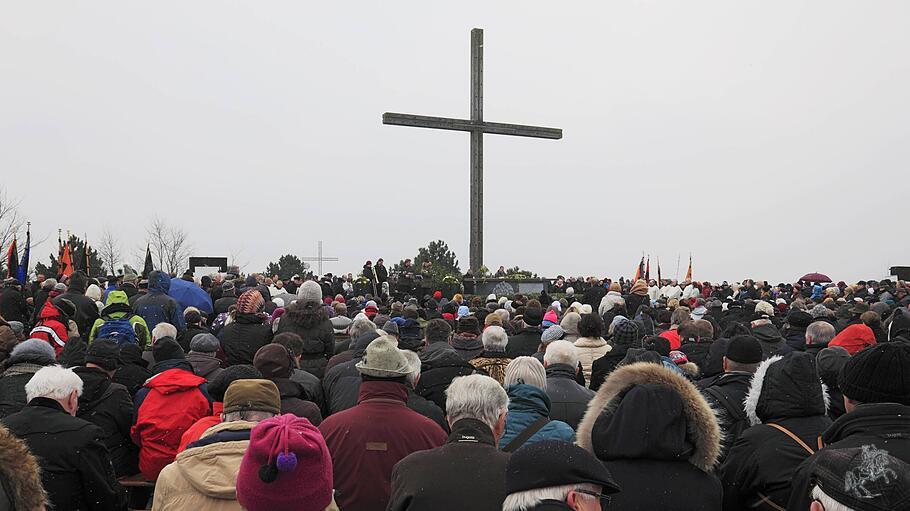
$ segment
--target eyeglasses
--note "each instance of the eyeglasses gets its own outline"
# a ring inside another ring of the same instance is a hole
[[[610,504],[611,500],[611,496],[604,494],[588,490],[580,489],[575,489],[574,492],[591,496],[597,498],[600,502],[602,508],[606,508]]]

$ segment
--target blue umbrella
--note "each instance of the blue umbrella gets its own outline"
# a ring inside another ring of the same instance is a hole
[[[211,298],[206,291],[194,283],[180,279],[171,279],[168,295],[175,299],[183,309],[191,306],[195,307],[205,314],[210,314],[214,311]]]

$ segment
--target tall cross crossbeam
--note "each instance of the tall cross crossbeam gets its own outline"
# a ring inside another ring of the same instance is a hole
[[[318,272],[317,277],[323,277],[323,262],[336,262],[340,260],[336,257],[323,257],[323,241],[319,240],[317,248],[317,257],[304,257],[300,259],[303,261],[312,261],[317,262]]]
[[[383,114],[383,124],[470,132],[470,268],[475,274],[483,264],[483,133],[549,139],[562,139],[562,129],[555,128],[487,122],[483,121],[483,29],[474,28],[471,32],[471,119],[446,118],[387,112]]]

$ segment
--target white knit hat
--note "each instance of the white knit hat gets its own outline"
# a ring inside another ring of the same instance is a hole
[[[308,280],[297,290],[297,299],[304,304],[311,303],[322,303],[322,289],[320,285],[314,281]]]

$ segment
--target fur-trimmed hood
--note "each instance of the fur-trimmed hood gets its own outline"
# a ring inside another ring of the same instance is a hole
[[[785,356],[774,356],[762,362],[754,374],[744,403],[745,411],[751,425],[792,417],[802,417],[826,414],[829,406],[829,397],[826,386],[819,379],[814,356],[805,352],[793,352]]]
[[[0,477],[2,488],[16,510],[28,510],[43,509],[48,505],[47,496],[41,482],[39,465],[24,443],[18,439],[4,427],[0,425]]]
[[[596,455],[597,450],[592,437],[604,431],[595,432],[595,422],[599,430],[604,424],[600,419],[610,418],[633,387],[639,386],[644,390],[668,396],[677,395],[679,400],[673,400],[673,406],[651,408],[646,419],[666,420],[667,422],[684,420],[685,439],[675,439],[692,447],[687,453],[687,461],[704,472],[711,472],[720,454],[721,433],[714,413],[705,399],[694,385],[677,372],[653,363],[641,362],[620,367],[611,373],[590,403],[577,431],[577,444]],[[645,435],[638,437],[664,445],[664,440],[655,435]],[[668,412],[678,405],[676,411]],[[667,404],[671,405],[671,399],[667,399]]]

